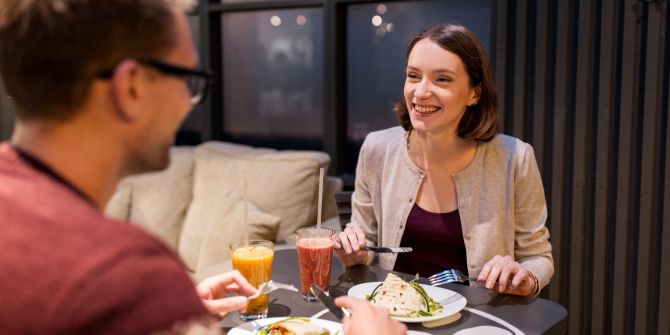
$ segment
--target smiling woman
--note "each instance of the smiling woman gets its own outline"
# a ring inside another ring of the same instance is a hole
[[[465,27],[458,25],[441,25],[421,31],[411,41],[408,47],[403,99],[396,105],[395,110],[402,126],[371,133],[366,138],[361,149],[356,174],[355,190],[352,196],[352,221],[338,237],[336,252],[345,264],[350,265],[371,262],[375,255],[361,249],[361,244],[412,247],[414,252],[397,255],[380,254],[380,264],[384,269],[427,276],[452,267],[477,278],[488,288],[503,293],[522,295],[535,295],[548,283],[554,271],[548,231],[545,225],[547,213],[543,187],[531,146],[515,138],[498,133],[498,117],[496,94],[491,79],[487,55],[479,39]]]

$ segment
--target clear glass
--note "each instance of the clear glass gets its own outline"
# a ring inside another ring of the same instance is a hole
[[[472,30],[482,41],[486,49],[490,51],[492,7],[492,0],[435,0],[433,1],[406,1],[359,4],[347,6],[347,132],[348,142],[346,164],[348,171],[354,171],[359,150],[363,140],[369,132],[399,125],[392,109],[393,103],[400,100],[403,90],[405,71],[407,46],[411,38],[417,33],[430,26],[445,23],[460,23]]]
[[[248,144],[284,148],[323,149],[323,45],[322,9],[318,8],[224,13],[222,19],[224,130],[227,139]]]
[[[262,284],[270,280],[272,275],[272,267],[274,251],[274,245],[271,241],[263,240],[250,240],[246,245],[244,241],[238,241],[230,245],[233,268],[238,270],[253,286],[257,288]],[[269,294],[264,294],[248,302],[246,310],[240,314],[240,319],[246,321],[258,319],[267,317],[269,298]]]
[[[322,289],[327,293],[329,290],[333,250],[334,245],[330,237],[334,234],[334,230],[326,228],[321,228],[309,227],[296,230],[297,240],[296,247],[298,256],[301,284],[301,293],[304,300],[311,302],[317,301],[316,297],[311,293],[310,288],[313,283]]]

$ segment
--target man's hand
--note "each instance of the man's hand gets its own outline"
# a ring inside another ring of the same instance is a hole
[[[214,315],[222,316],[231,311],[238,310],[243,311],[247,305],[247,301],[246,297],[253,294],[257,291],[237,270],[229,272],[207,278],[197,285],[196,290],[203,303],[210,313]],[[232,293],[238,295],[225,297]]]
[[[360,249],[361,246],[366,244],[365,234],[359,227],[347,227],[343,232],[333,235],[332,239],[335,245],[335,253],[345,266],[350,266],[358,264],[366,264],[368,257],[368,252]]]
[[[343,333],[347,335],[405,335],[407,332],[407,327],[402,323],[396,320],[390,318],[387,308],[373,306],[369,302],[345,296],[335,298],[335,302],[338,306],[348,308],[351,312],[351,317],[343,319]]]
[[[500,293],[527,296],[532,294],[536,291],[535,282],[530,276],[530,272],[508,255],[504,256],[497,255],[485,264],[478,277],[478,281],[485,282],[485,287]]]

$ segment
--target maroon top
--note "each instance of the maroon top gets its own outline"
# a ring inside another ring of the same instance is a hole
[[[407,253],[399,253],[393,270],[410,274],[418,274],[424,278],[448,268],[457,268],[467,275],[467,260],[460,219],[458,210],[447,213],[434,213],[424,210],[415,203],[408,217],[405,230],[403,234],[400,246],[413,248],[413,252]]]
[[[171,329],[176,322],[197,319],[208,315],[181,264],[167,247],[132,224],[107,218],[68,184],[21,156],[5,142],[0,144],[0,334],[145,334],[153,331]]]

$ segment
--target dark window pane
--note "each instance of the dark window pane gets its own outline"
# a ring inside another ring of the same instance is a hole
[[[203,135],[204,127],[208,126],[204,116],[204,110],[202,106],[200,106],[193,109],[181,126],[177,134],[175,141],[175,145],[196,145],[202,142],[204,136]],[[200,17],[197,15],[190,15],[187,17],[193,40],[195,49],[199,52],[200,42]]]
[[[223,62],[224,130],[226,138],[234,141],[279,148],[298,148],[323,149],[323,45],[322,10],[318,8],[227,13],[222,16]]]
[[[199,15],[190,15],[187,17],[188,21],[195,48],[198,50],[200,45],[200,19]]]
[[[400,99],[403,91],[407,44],[416,33],[432,25],[444,23],[460,23],[472,30],[482,41],[485,47],[490,51],[491,29],[492,1],[488,0],[437,0],[435,1],[410,1],[351,5],[347,7],[347,113],[348,147],[346,151],[348,155],[346,164],[347,170],[353,172],[361,143],[367,134],[372,131],[399,125],[392,111],[392,104]]]

